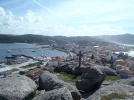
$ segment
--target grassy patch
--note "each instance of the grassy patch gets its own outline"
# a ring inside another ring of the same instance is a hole
[[[104,80],[109,81],[114,81],[122,79],[118,76],[106,76],[106,79]]]
[[[34,66],[21,66],[20,68],[21,68],[25,69],[30,68]]]
[[[75,85],[75,83],[76,81],[81,79],[81,76],[79,76],[75,77],[75,75],[66,73],[65,72],[61,72],[60,74],[60,78],[64,81],[73,85]]]
[[[19,69],[15,68],[13,68],[12,71],[13,72],[19,71]]]
[[[125,94],[116,93],[112,93],[106,96],[104,96],[99,100],[106,100],[119,99],[125,99],[126,97],[130,97],[129,96]]]

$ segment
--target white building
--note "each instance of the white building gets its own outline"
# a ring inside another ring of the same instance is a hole
[[[2,67],[1,65],[0,70],[0,77],[3,77],[12,73],[12,68],[10,67]]]

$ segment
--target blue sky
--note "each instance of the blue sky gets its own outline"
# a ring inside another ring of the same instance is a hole
[[[7,34],[37,34],[54,36],[55,35],[76,36],[88,36],[105,35],[109,35],[122,34],[129,33],[133,34],[134,28],[133,29],[134,23],[134,0],[0,0],[0,33]]]

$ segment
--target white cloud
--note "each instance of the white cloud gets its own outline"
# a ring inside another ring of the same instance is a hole
[[[0,16],[5,16],[5,12],[3,8],[0,7]]]
[[[10,12],[5,11],[3,8],[0,8],[0,33],[7,34],[34,34],[49,35],[51,36],[56,35],[73,36],[91,36],[96,35],[117,34],[123,34],[127,32],[121,27],[117,26],[113,27],[106,24],[101,24],[97,25],[89,26],[85,24],[78,27],[67,26],[62,24],[45,24],[42,17],[33,12],[34,11],[29,10],[25,16],[17,17],[19,18],[15,19],[13,17],[14,15]]]
[[[26,15],[23,19],[31,23],[38,22],[39,22],[43,21],[41,17],[40,16],[36,16],[36,14],[30,10],[29,9]],[[21,20],[22,22],[22,17]]]

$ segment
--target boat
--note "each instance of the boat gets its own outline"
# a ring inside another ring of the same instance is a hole
[[[7,50],[8,54],[9,53],[13,52],[11,50]]]
[[[14,59],[16,57],[12,56],[5,56],[6,59]]]

